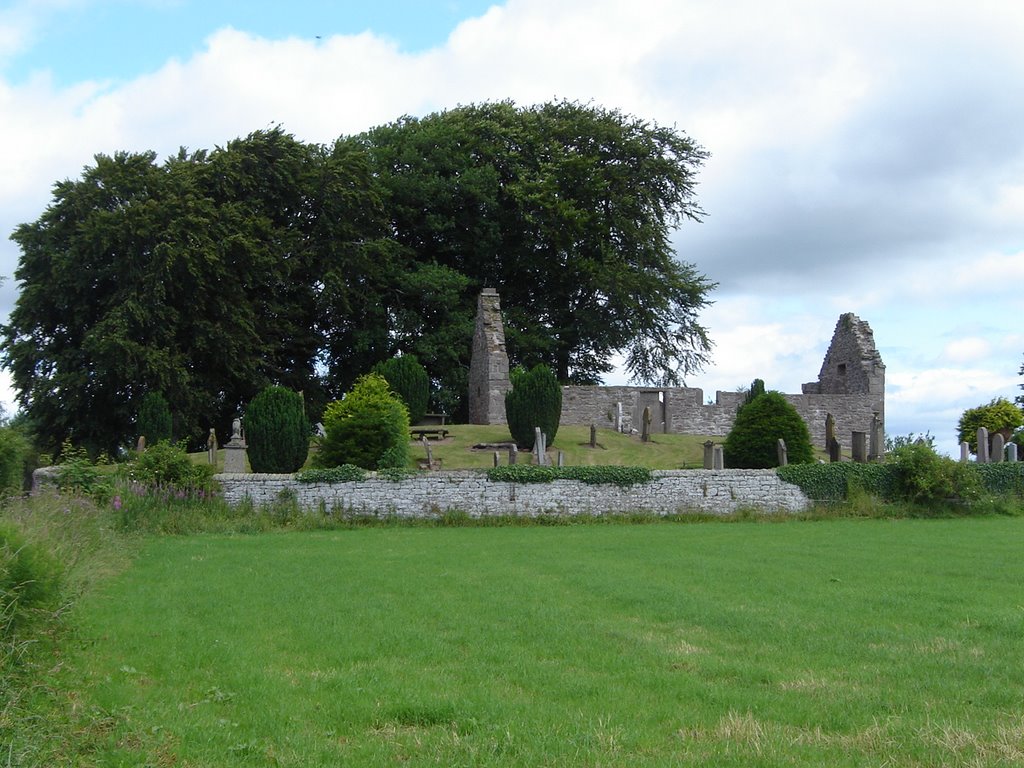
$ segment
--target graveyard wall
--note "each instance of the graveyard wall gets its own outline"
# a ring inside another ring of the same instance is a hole
[[[396,481],[374,477],[358,482],[330,483],[298,483],[292,475],[250,474],[217,474],[225,500],[235,505],[249,498],[257,507],[292,497],[307,511],[329,511],[369,515],[393,515],[404,518],[431,518],[456,510],[475,518],[490,516],[597,515],[643,511],[659,515],[691,513],[726,514],[743,508],[771,512],[795,512],[808,508],[811,503],[798,487],[781,481],[774,470],[677,470],[653,472],[653,481],[625,488],[609,485],[592,485],[570,480],[524,484],[489,481],[482,471],[437,472]]]
[[[743,393],[718,391],[713,404],[705,403],[702,389],[696,388],[675,388],[645,389],[633,387],[567,386],[563,388],[563,400],[560,423],[567,425],[585,425],[594,424],[603,429],[615,429],[619,402],[622,406],[622,431],[639,430],[645,393],[652,403],[658,401],[661,405],[652,407],[652,433],[663,433],[726,436],[731,429],[738,409],[744,397]],[[808,426],[813,444],[824,447],[826,417],[830,412],[836,421],[836,433],[841,443],[849,449],[852,431],[870,432],[873,414],[882,412],[882,398],[871,394],[812,394],[784,395]]]

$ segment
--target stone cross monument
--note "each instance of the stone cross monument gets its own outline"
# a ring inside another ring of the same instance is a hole
[[[500,311],[500,301],[497,291],[492,288],[484,288],[478,298],[478,307],[469,376],[469,420],[471,424],[506,424],[504,397],[511,387],[509,375],[509,361],[505,346],[505,337]]]

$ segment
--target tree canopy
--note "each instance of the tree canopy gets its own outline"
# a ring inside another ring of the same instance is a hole
[[[620,355],[637,382],[675,384],[707,362],[711,344],[698,316],[714,286],[692,265],[675,259],[669,235],[684,220],[700,220],[694,177],[707,154],[682,133],[596,106],[561,101],[525,108],[502,102],[462,107],[421,118],[408,117],[326,146],[302,143],[279,128],[259,131],[209,151],[182,151],[160,163],[153,152],[98,155],[78,179],[56,183],[51,203],[37,221],[19,226],[12,236],[20,248],[19,299],[3,332],[3,365],[10,371],[20,405],[44,444],[54,448],[67,439],[96,451],[113,451],[129,438],[144,393],[163,392],[183,437],[202,440],[211,424],[226,439],[231,420],[258,391],[275,384],[302,393],[313,417],[377,363],[397,355],[415,355],[429,373],[434,408],[458,415],[463,410],[477,292],[491,286],[501,293],[512,365],[548,364],[561,382],[596,383]]]
[[[1024,410],[1002,397],[992,399],[988,404],[965,410],[958,423],[958,441],[968,443],[970,452],[976,454],[978,449],[977,438],[978,429],[985,427],[991,436],[1000,432],[1006,442],[1010,440],[1016,430],[1024,424]]]

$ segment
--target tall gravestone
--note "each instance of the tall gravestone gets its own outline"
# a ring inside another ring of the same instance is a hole
[[[492,288],[484,288],[478,298],[478,305],[469,376],[469,421],[473,424],[506,424],[505,407],[505,395],[511,388],[509,376],[509,361],[505,344],[505,336],[500,311],[500,300],[497,291]]]

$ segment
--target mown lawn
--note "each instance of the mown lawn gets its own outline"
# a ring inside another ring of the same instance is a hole
[[[86,597],[75,609],[78,646],[57,674],[77,715],[77,765],[282,766],[783,766],[1010,766],[1024,763],[1024,518],[936,520],[838,520],[792,523],[592,525],[544,528],[394,528],[233,536],[164,537],[147,540],[133,566]]]

